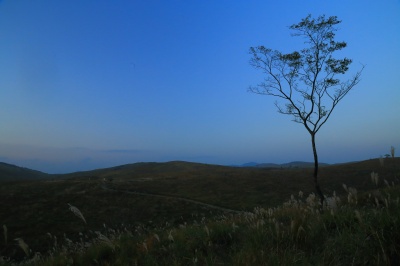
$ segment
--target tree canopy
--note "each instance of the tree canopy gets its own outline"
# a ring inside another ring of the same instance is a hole
[[[255,86],[251,86],[248,90],[255,93],[274,96],[284,100],[284,107],[279,102],[275,102],[279,113],[293,115],[293,121],[303,124],[309,132],[315,134],[328,119],[337,105],[360,80],[362,69],[351,78],[342,82],[339,77],[347,72],[352,60],[345,57],[338,59],[333,57],[333,53],[347,46],[346,42],[335,42],[336,25],[340,23],[336,16],[329,17],[319,16],[316,20],[309,15],[300,22],[289,27],[293,31],[292,36],[304,37],[307,47],[290,53],[284,53],[261,46],[250,48],[251,59],[250,64],[254,67],[263,71],[266,75],[264,81]]]
[[[335,16],[325,17],[324,15],[314,18],[309,15],[297,24],[290,26],[292,36],[304,38],[306,47],[298,51],[286,53],[260,46],[250,48],[251,59],[250,64],[257,69],[261,70],[265,75],[264,81],[255,86],[250,86],[249,91],[258,94],[273,96],[283,101],[284,105],[277,101],[275,103],[279,113],[292,116],[294,122],[303,124],[311,136],[314,159],[314,181],[316,190],[323,205],[324,197],[318,182],[318,157],[315,142],[315,135],[326,122],[339,102],[346,96],[353,87],[359,83],[364,66],[350,78],[344,76],[349,69],[352,60],[346,57],[342,58],[335,58],[334,53],[346,47],[348,43],[341,41],[335,41],[335,34],[338,24],[342,22]]]

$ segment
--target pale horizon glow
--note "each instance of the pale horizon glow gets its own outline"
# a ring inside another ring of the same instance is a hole
[[[390,145],[400,150],[400,91],[398,79],[400,56],[400,0],[378,1],[320,1],[316,0],[302,1],[289,0],[281,1],[56,1],[49,0],[25,1],[2,0],[0,4],[0,30],[1,34],[0,79],[0,161],[49,173],[64,173],[102,168],[137,162],[163,162],[176,160],[225,165],[235,165],[249,162],[268,163],[281,163],[313,160],[310,137],[303,126],[291,121],[291,117],[278,114],[273,103],[276,99],[247,92],[247,88],[260,82],[263,76],[249,65],[249,47],[260,45],[285,52],[302,49],[302,40],[290,36],[288,27],[310,14],[315,17],[319,15],[336,16],[342,21],[335,39],[347,42],[348,46],[340,54],[353,60],[349,74],[359,70],[362,64],[366,65],[359,84],[346,96],[316,136],[319,162],[332,163],[366,160],[390,153]]]

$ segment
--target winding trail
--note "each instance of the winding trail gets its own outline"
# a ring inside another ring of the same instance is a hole
[[[140,192],[133,191],[127,190],[122,190],[111,188],[104,183],[103,183],[101,187],[105,190],[111,191],[136,195],[143,196],[156,197],[160,198],[177,200],[186,202],[203,206],[209,208],[218,210],[226,212],[236,213],[241,214],[246,213],[245,211],[241,211],[222,207],[210,204],[195,200],[179,197],[156,194]]]

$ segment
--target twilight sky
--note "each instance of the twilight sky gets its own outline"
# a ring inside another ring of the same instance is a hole
[[[342,22],[336,36],[336,41],[346,41],[349,45],[340,54],[354,60],[348,73],[353,73],[366,64],[361,81],[337,107],[330,118],[316,136],[320,162],[334,163],[370,159],[389,153],[391,144],[400,152],[400,84],[399,80],[400,44],[400,0],[342,0],[224,1],[206,0],[136,1],[76,0],[66,1],[44,0],[28,1],[2,0],[0,6],[0,161],[51,173],[63,173],[144,161],[159,161],[181,160],[217,164],[242,164],[250,161],[283,163],[297,160],[313,161],[310,136],[302,125],[292,122],[291,117],[278,114],[273,103],[276,99],[247,92],[247,88],[262,81],[262,74],[249,65],[249,47],[261,45],[284,52],[290,52],[303,48],[302,40],[291,37],[288,27],[309,15],[336,15]]]

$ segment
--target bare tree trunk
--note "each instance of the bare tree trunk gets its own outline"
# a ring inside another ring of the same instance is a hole
[[[321,206],[321,210],[323,207],[324,197],[319,185],[318,178],[318,157],[315,142],[315,133],[312,133],[311,135],[313,152],[314,158],[314,176],[313,174],[314,180],[314,184],[318,197],[319,195]]]

